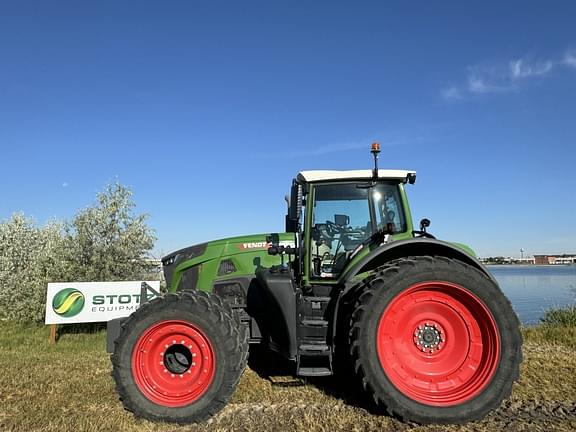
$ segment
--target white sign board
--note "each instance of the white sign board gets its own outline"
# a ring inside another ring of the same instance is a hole
[[[45,324],[60,324],[98,322],[105,322],[116,318],[127,317],[140,306],[140,300],[142,281],[129,281],[125,282],[82,282],[60,283],[49,283],[47,292]],[[147,295],[149,301],[160,294],[160,281],[145,281],[148,286]]]

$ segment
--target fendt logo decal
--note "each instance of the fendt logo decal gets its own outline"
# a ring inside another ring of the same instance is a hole
[[[266,249],[272,246],[272,243],[266,242],[267,241],[264,241],[260,242],[253,242],[241,243],[237,244],[237,247],[242,250],[253,249]],[[278,244],[281,246],[288,247],[294,247],[294,242],[292,241],[282,241]]]
[[[271,246],[271,243],[265,242],[251,242],[249,243],[242,243],[238,245],[239,248],[243,250],[248,249],[258,249],[267,248]]]
[[[52,303],[52,307],[55,313],[62,317],[69,318],[75,316],[82,311],[85,303],[84,295],[78,290],[74,288],[66,288],[59,291],[54,297]]]

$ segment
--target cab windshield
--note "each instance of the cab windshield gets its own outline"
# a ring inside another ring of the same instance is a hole
[[[394,183],[378,183],[371,187],[357,183],[340,183],[336,184],[323,184],[314,186],[314,203],[311,238],[312,277],[333,278],[339,275],[351,253],[360,245],[379,230],[392,234],[406,230],[406,225],[399,194],[398,185]]]

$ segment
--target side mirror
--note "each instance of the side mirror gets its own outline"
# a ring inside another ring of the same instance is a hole
[[[298,230],[298,224],[299,224],[298,220],[292,219],[288,214],[285,219],[285,226],[286,232],[292,233],[296,233]]]
[[[278,233],[273,233],[266,237],[266,241],[274,246],[280,245],[279,244],[280,242]]]
[[[286,217],[286,232],[297,232],[300,221],[302,210],[303,190],[302,186],[295,181],[293,181],[289,201],[288,213]]]
[[[422,232],[426,232],[426,227],[427,229],[430,225],[430,220],[426,218],[423,218],[420,222],[420,229]]]

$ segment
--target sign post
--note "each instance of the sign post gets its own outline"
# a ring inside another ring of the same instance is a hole
[[[50,331],[49,340],[50,344],[54,344],[56,343],[57,333],[57,324],[51,324],[50,327]]]

